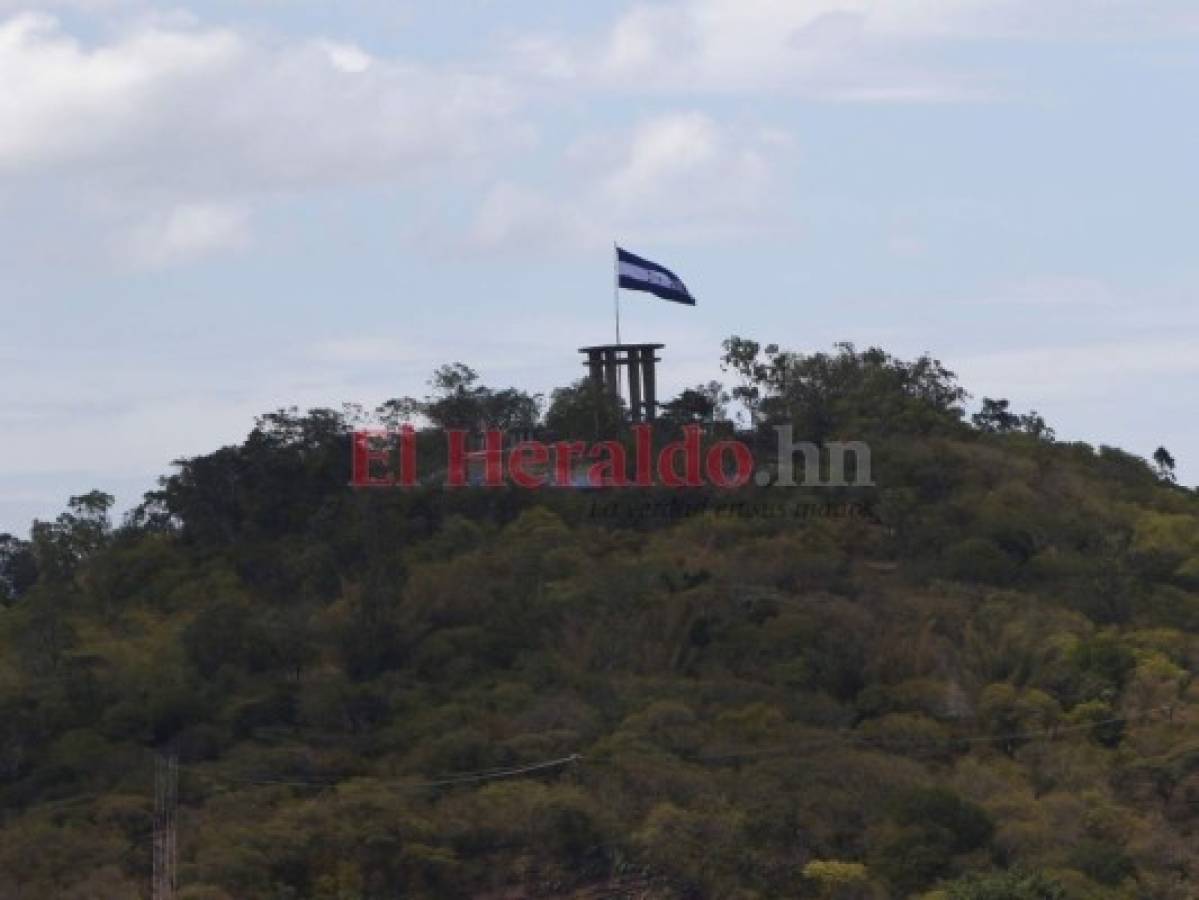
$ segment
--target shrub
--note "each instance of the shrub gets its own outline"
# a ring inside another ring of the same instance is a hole
[[[1016,577],[1016,562],[993,541],[982,537],[971,537],[950,546],[945,555],[945,564],[948,576],[959,580],[998,585],[1010,584]]]
[[[1044,875],[1013,870],[1009,872],[984,875],[973,875],[950,884],[945,891],[946,900],[1066,900],[1067,894],[1061,885]]]
[[[1078,843],[1069,854],[1069,864],[1082,872],[1094,881],[1110,886],[1114,886],[1135,875],[1135,865],[1122,849],[1109,841],[1094,839],[1087,839]]]

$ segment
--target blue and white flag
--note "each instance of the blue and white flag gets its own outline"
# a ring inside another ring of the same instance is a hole
[[[667,268],[617,247],[617,264],[618,284],[620,288],[648,292],[664,299],[689,305],[695,305],[695,301],[682,281]]]

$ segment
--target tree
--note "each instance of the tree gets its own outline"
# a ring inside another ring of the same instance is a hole
[[[590,378],[583,378],[569,386],[555,389],[552,393],[549,407],[545,419],[546,427],[558,437],[594,439],[611,437],[618,433],[624,421],[624,409],[621,401],[606,392]]]
[[[1159,446],[1153,454],[1153,460],[1157,468],[1159,477],[1166,481],[1173,482],[1176,480],[1175,471],[1175,459],[1164,446]]]
[[[897,828],[889,838],[876,848],[873,869],[881,874],[904,896],[944,875],[950,870],[955,855],[977,850],[989,844],[996,828],[985,810],[945,787],[915,788],[904,792],[895,804],[892,817]]]
[[[38,576],[38,568],[32,545],[28,542],[20,540],[10,534],[0,534],[0,604],[9,604],[20,598],[36,583]]]
[[[972,422],[978,430],[988,433],[1009,433],[1017,429],[1019,422],[1019,417],[1009,411],[1010,402],[1005,399],[994,399],[983,397],[980,411],[972,416]]]
[[[1007,553],[994,541],[988,538],[976,536],[964,539],[949,546],[945,553],[946,572],[956,579],[1000,585],[1012,582],[1017,576],[1017,560]]]
[[[479,375],[475,370],[461,363],[457,362],[439,367],[430,378],[429,385],[434,392],[421,405],[422,413],[437,426],[443,428],[478,428],[482,415],[482,396],[486,389],[478,385]]]
[[[1070,851],[1069,860],[1072,866],[1085,874],[1092,880],[1104,885],[1115,886],[1127,879],[1135,876],[1136,868],[1132,859],[1116,844],[1110,841],[1092,838],[1087,838],[1077,843]]]
[[[380,423],[387,428],[396,429],[402,424],[410,423],[421,414],[422,404],[416,399],[409,397],[389,399],[376,408],[375,414]]]
[[[189,660],[201,675],[207,678],[214,676],[223,665],[229,665],[262,668],[261,657],[266,651],[264,636],[251,608],[246,604],[233,600],[222,600],[199,612],[180,634],[180,642]]]
[[[928,829],[941,829],[949,835],[951,849],[955,853],[964,853],[983,847],[990,841],[994,831],[994,824],[989,815],[978,805],[962,798],[949,789],[938,787],[916,789],[908,792],[899,800],[894,813],[895,820],[899,825]]]
[[[528,430],[536,426],[540,415],[540,397],[512,388],[496,390],[479,383],[480,373],[460,362],[440,366],[434,371],[428,383],[432,391],[423,401],[407,397],[388,400],[376,410],[377,418],[390,427],[412,420],[416,415],[422,415],[438,428],[480,430],[491,428],[506,430]]]
[[[445,490],[429,483],[398,491],[351,491],[347,431],[363,415],[355,406],[265,414],[245,441],[184,462],[127,528],[109,529],[105,496],[82,497],[28,542],[0,536],[0,621],[0,894],[29,898],[131,897],[146,880],[152,812],[144,744],[180,756],[181,878],[194,900],[660,894],[684,896],[955,900],[1060,900],[1068,896],[1189,900],[1199,879],[1193,836],[1199,819],[1194,676],[1199,664],[1199,496],[1163,482],[1150,460],[1077,445],[1037,445],[1037,427],[1004,406],[1011,434],[980,434],[955,413],[956,382],[934,359],[900,361],[875,348],[800,355],[746,342],[731,347],[763,427],[784,419],[879,446],[881,521],[792,514],[786,493]],[[549,417],[568,438],[622,430],[620,403],[585,380],[556,393]],[[486,389],[467,368],[449,367],[428,391],[433,399],[467,400],[469,422],[529,420],[519,392]],[[709,415],[707,385],[665,406],[682,421]],[[398,401],[385,410],[397,422],[424,414]],[[431,447],[445,437],[428,428],[419,436]]]
[[[708,424],[724,418],[729,397],[719,382],[712,381],[684,390],[674,399],[662,405],[662,419],[679,425],[694,424]]]
[[[1043,440],[1052,441],[1055,436],[1053,429],[1048,426],[1043,417],[1035,409],[1025,414],[1016,414],[1010,411],[1010,402],[1005,399],[993,399],[984,397],[980,411],[972,416],[971,420],[976,429],[984,433],[999,434],[1024,433]]]
[[[894,358],[877,347],[859,352],[851,343],[836,343],[834,352],[805,355],[733,336],[725,341],[721,367],[739,374],[743,382],[732,391],[732,397],[746,405],[754,425],[788,422],[807,440],[822,441],[835,434],[926,433],[955,429],[964,413],[961,406],[968,394],[957,384],[955,374],[927,354],[909,362]]]
[[[880,887],[871,880],[867,867],[863,864],[830,860],[813,860],[805,865],[802,873],[805,880],[813,885],[822,900],[871,900],[881,895]]]
[[[35,521],[31,530],[33,551],[38,570],[57,580],[65,580],[71,577],[80,563],[107,543],[111,531],[111,523],[108,513],[115,501],[112,495],[96,490],[86,494],[71,497],[68,502],[68,510],[58,516],[54,522]]]
[[[1041,440],[1052,442],[1056,436],[1055,431],[1047,424],[1045,420],[1035,409],[1020,416],[1020,430],[1024,433]]]
[[[742,383],[734,388],[731,393],[732,398],[742,403],[749,412],[751,426],[756,425],[759,404],[770,380],[770,367],[760,359],[761,345],[757,342],[734,335],[724,341],[722,345],[724,352],[721,362],[722,370],[727,371],[731,369],[741,376]],[[768,356],[777,351],[777,345],[769,345],[766,350]]]
[[[954,882],[947,887],[944,893],[947,900],[1066,900],[1067,894],[1061,885],[1041,873],[1013,870],[1008,872],[985,875],[972,875]]]

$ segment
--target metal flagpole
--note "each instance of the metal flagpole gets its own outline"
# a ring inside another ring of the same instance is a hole
[[[614,302],[616,334],[616,341],[617,345],[621,345],[620,320],[619,289],[619,259],[618,246],[615,241],[613,245],[614,251]]]

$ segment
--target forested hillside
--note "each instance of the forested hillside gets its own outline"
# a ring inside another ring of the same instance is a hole
[[[426,457],[436,457],[440,428],[486,424],[588,438],[619,429],[619,412],[577,383],[541,402],[516,389],[487,389],[465,365],[439,369],[426,399],[398,398],[375,411],[281,411],[262,417],[243,443],[183,461],[124,523],[110,522],[111,497],[92,492],[25,537],[0,538],[0,899],[149,897],[155,754],[179,757],[179,897],[191,900],[379,900],[403,897],[881,898],[1175,900],[1199,897],[1199,698],[1191,678],[1199,663],[1199,497],[1175,483],[1167,450],[1148,461],[1117,449],[1059,442],[1042,418],[988,398],[968,417],[966,392],[936,360],[899,361],[878,350],[799,355],[731,338],[724,350],[731,385],[690,389],[663,409],[663,440],[693,421],[716,435],[728,401],[758,448],[769,448],[779,422],[807,439],[868,442],[876,488],[742,488],[732,506],[693,515],[594,515],[596,502],[638,505],[679,491],[464,489],[351,490],[348,429],[367,421],[418,421]],[[811,515],[766,515],[776,503],[811,505]]]

